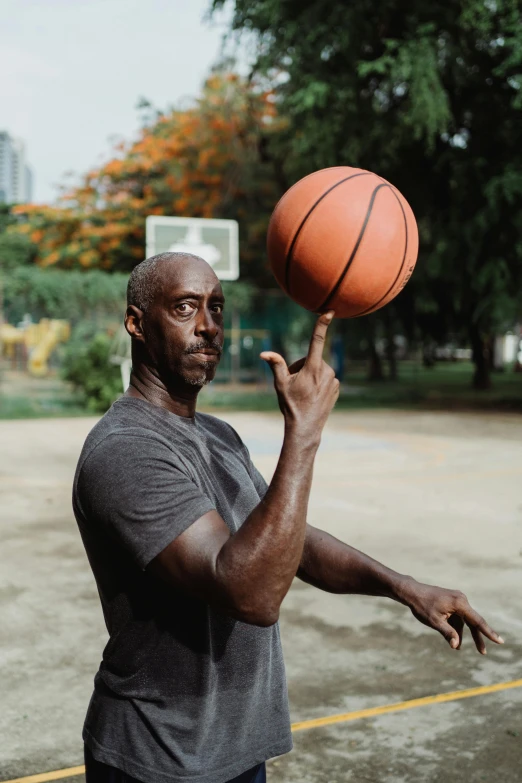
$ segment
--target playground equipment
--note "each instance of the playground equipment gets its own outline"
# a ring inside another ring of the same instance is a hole
[[[25,364],[29,373],[35,377],[42,377],[48,373],[48,362],[51,355],[59,343],[65,342],[69,339],[71,329],[68,320],[43,318],[37,323],[23,322],[21,326],[16,327],[8,323],[0,324],[0,341],[3,355],[15,366],[21,363]]]

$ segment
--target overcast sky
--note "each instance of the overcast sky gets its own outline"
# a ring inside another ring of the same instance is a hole
[[[136,104],[139,97],[144,96],[160,109],[183,98],[196,95],[207,72],[220,53],[222,35],[225,29],[225,17],[221,14],[213,23],[203,22],[211,0],[0,0],[0,128],[24,139],[27,146],[27,156],[34,175],[34,201],[50,201],[56,197],[55,186],[67,171],[82,173],[109,155],[112,136],[131,138],[138,126]]]

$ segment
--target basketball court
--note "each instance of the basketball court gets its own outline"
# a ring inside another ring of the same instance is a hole
[[[420,783],[452,780],[516,783],[522,778],[522,623],[520,609],[522,550],[522,417],[380,412],[334,413],[329,420],[317,461],[309,521],[392,566],[426,581],[464,590],[472,603],[505,638],[505,647],[488,646],[488,656],[477,655],[468,636],[462,652],[452,652],[440,636],[419,624],[404,607],[383,599],[328,595],[297,581],[284,602],[281,621],[296,746],[292,754],[268,763],[272,783],[334,783],[355,782]],[[0,421],[0,526],[4,559],[0,587],[2,613],[0,653],[4,684],[0,717],[0,781],[28,778],[27,783],[59,779],[82,783],[81,727],[100,653],[106,638],[98,597],[70,508],[71,480],[82,441],[96,419]],[[259,468],[269,478],[276,462],[283,429],[279,414],[223,414],[244,437]]]

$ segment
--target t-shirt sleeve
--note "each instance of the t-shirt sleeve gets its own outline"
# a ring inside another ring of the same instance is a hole
[[[250,459],[250,470],[253,482],[260,497],[263,498],[268,488],[268,485],[266,481]]]
[[[268,484],[253,463],[250,454],[249,450],[236,431],[229,423],[221,422],[226,426],[229,433],[235,440],[243,453],[247,468],[257,492],[261,499],[264,497],[268,488]]]
[[[241,440],[241,445],[246,459],[248,470],[254,485],[261,499],[264,497],[268,488],[268,485],[260,472],[255,466],[251,458],[250,453],[246,445]]]
[[[78,477],[77,496],[83,516],[92,519],[120,544],[136,564],[143,569],[172,541],[203,515],[214,509],[215,505],[198,487],[183,468],[183,464],[168,446],[151,437],[110,435],[97,445],[84,462]]]

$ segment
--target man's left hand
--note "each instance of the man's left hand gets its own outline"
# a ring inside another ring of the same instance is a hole
[[[503,640],[471,606],[462,591],[446,589],[420,583],[413,579],[407,579],[401,590],[400,601],[409,607],[416,618],[425,625],[438,631],[448,642],[453,649],[458,650],[462,644],[464,625],[468,626],[479,653],[486,654],[485,637],[498,644],[504,644]]]

